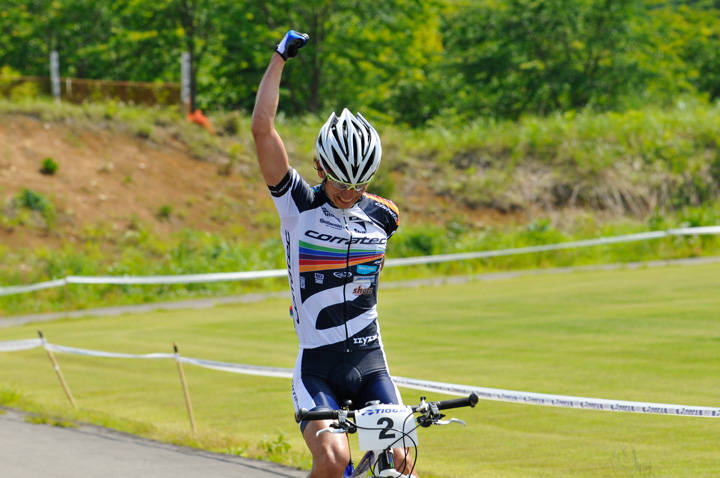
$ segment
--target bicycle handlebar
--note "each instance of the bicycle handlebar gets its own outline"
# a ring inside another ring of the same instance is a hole
[[[437,402],[435,402],[437,405],[439,410],[450,409],[465,407],[469,407],[474,408],[478,402],[479,398],[474,392],[467,397],[465,397]],[[415,406],[413,411],[416,411]]]
[[[334,420],[338,419],[339,415],[342,410],[333,410],[329,409],[323,410],[309,410],[302,408],[296,412],[295,419],[297,423],[306,420]],[[442,410],[466,407],[474,407],[478,402],[478,397],[474,392],[467,397],[434,402],[430,402],[426,405],[435,404],[438,410]],[[348,418],[355,418],[355,411],[351,410],[344,412]],[[411,407],[414,414],[421,409],[421,405]]]

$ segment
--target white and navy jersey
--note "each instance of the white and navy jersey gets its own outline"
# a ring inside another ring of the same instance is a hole
[[[385,253],[387,241],[398,228],[399,221],[398,210],[394,203],[380,197],[365,193],[355,205],[348,209],[336,208],[320,186],[310,187],[292,167],[283,180],[270,190],[281,219],[281,235],[285,250],[292,301],[295,330],[302,350],[328,346],[328,350],[347,351],[382,347],[377,317],[377,298],[378,280]]]

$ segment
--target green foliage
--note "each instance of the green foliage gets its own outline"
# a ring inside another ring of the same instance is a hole
[[[41,165],[40,172],[45,175],[54,175],[57,171],[59,167],[58,163],[51,157],[43,158]]]
[[[59,50],[62,76],[127,81],[180,81],[178,62],[182,52],[193,52],[192,90],[201,109],[249,110],[253,107],[255,91],[275,45],[289,27],[310,33],[310,42],[284,72],[280,110],[294,115],[321,114],[347,107],[400,123],[420,125],[436,120],[454,119],[463,122],[481,117],[520,118],[528,114],[547,114],[587,109],[620,111],[648,104],[667,104],[683,93],[706,95],[711,101],[720,97],[720,38],[720,8],[713,2],[661,2],[653,1],[557,0],[465,1],[443,0],[367,2],[322,0],[309,3],[219,0],[194,2],[123,0],[107,4],[90,0],[63,0],[45,4],[32,0],[21,0],[4,9],[0,21],[0,65],[6,65],[0,78],[0,91],[13,84],[10,95],[27,97],[33,92],[9,78],[16,74],[47,76],[47,59],[51,50]],[[149,136],[153,131],[141,126],[137,134]]]
[[[591,104],[595,107],[606,107],[629,93],[628,89],[634,87],[636,72],[627,54],[635,49],[630,28],[633,20],[640,12],[641,0],[626,2],[603,2],[592,0],[513,0],[508,2],[472,2],[459,7],[444,23],[447,67],[453,74],[448,99],[458,113],[471,118],[479,113],[483,116],[518,118],[529,110],[540,114],[582,108]]]
[[[26,188],[24,188],[21,193],[16,196],[15,201],[16,206],[25,208],[42,213],[44,215],[49,215],[54,214],[54,208],[50,202],[41,194]]]
[[[395,183],[389,171],[384,169],[380,173],[376,175],[368,186],[367,191],[372,194],[385,198],[392,199],[395,195]]]
[[[54,226],[56,219],[56,213],[55,208],[51,201],[41,194],[27,188],[23,188],[13,199],[6,204],[5,213],[3,219],[3,223],[8,226],[13,227],[24,224],[31,225],[35,225],[48,230]]]
[[[720,137],[720,108],[701,99],[684,96],[672,108],[648,107],[620,112],[594,113],[590,111],[551,115],[546,117],[528,116],[518,121],[474,121],[457,130],[440,125],[404,134],[405,149],[402,153],[405,158],[433,158],[429,161],[411,163],[412,168],[427,175],[429,185],[438,193],[452,196],[472,207],[487,207],[505,211],[581,207],[643,217],[656,208],[675,210],[714,202],[720,193],[718,178],[720,152],[716,138]]]
[[[15,101],[25,98],[37,97],[40,93],[40,89],[36,83],[23,81],[20,74],[8,66],[2,66],[0,69],[0,97],[7,97]]]
[[[401,228],[393,238],[391,245],[393,256],[400,257],[408,257],[432,255],[448,252],[451,248],[446,230],[442,227],[434,226],[417,226],[413,227]]]
[[[260,243],[244,242],[197,231],[186,231],[164,241],[140,226],[115,239],[115,250],[103,246],[108,231],[88,229],[80,231],[81,248],[76,242],[59,249],[0,250],[3,262],[0,266],[0,283],[8,285],[35,283],[72,275],[102,276],[107,275],[169,275],[280,269],[284,268],[282,244],[276,239]],[[584,220],[581,216],[573,223],[558,224],[554,221],[539,219],[527,225],[503,228],[477,228],[465,226],[461,216],[443,226],[404,224],[389,243],[388,258],[394,258],[477,251],[488,251],[556,243],[679,227],[714,225],[720,223],[720,208],[687,208],[675,216],[662,215],[658,211],[645,222],[598,223],[589,216]],[[424,266],[390,267],[383,272],[384,280],[395,280],[497,271],[641,261],[720,254],[720,240],[716,236],[682,237],[580,249],[518,255]],[[0,305],[4,314],[14,314],[118,304],[138,303],[208,296],[219,296],[263,290],[286,290],[287,284],[283,278],[254,281],[166,285],[113,285],[77,286],[2,297]]]
[[[623,112],[594,113],[590,111],[525,118],[519,121],[479,120],[457,128],[439,124],[419,130],[385,124],[380,128],[384,153],[382,168],[368,190],[397,202],[401,212],[401,228],[389,243],[388,258],[522,247],[685,226],[714,225],[720,223],[718,195],[720,168],[720,108],[699,98],[685,97],[672,108],[649,107]],[[284,267],[280,241],[250,238],[245,231],[231,229],[234,219],[247,206],[220,194],[215,195],[207,216],[226,230],[220,235],[188,230],[163,240],[135,217],[127,230],[117,232],[97,223],[75,229],[72,244],[56,224],[55,205],[40,193],[27,189],[5,201],[0,221],[3,227],[21,235],[24,227],[50,230],[62,245],[55,249],[11,250],[0,248],[0,283],[9,285],[35,283],[71,275],[157,275],[277,269]],[[228,114],[229,128],[240,125],[237,135],[226,138],[209,136],[202,128],[192,128],[175,109],[139,108],[117,103],[73,105],[48,101],[0,102],[1,113],[28,114],[49,121],[95,124],[102,121],[111,130],[132,131],[127,123],[138,122],[161,128],[193,147],[202,160],[212,161],[218,156],[227,158],[229,167],[241,174],[256,167],[247,114]],[[388,280],[481,272],[709,255],[720,250],[716,236],[702,236],[616,246],[554,252],[407,268],[389,268],[384,274]],[[0,299],[3,314],[75,308],[232,294],[253,290],[285,290],[286,281],[279,279],[253,282],[149,286],[118,286],[68,287],[67,291],[50,290]],[[276,126],[285,139],[293,166],[312,182],[313,143],[323,119],[311,115],[295,121],[280,114]],[[457,201],[468,206],[514,212],[503,227],[479,224],[450,209]],[[408,212],[419,210],[404,193],[409,187],[454,197],[447,204],[431,196],[422,204],[429,219],[441,216],[434,224],[410,221]],[[253,213],[249,227],[251,231],[276,231],[280,223],[274,208]],[[165,204],[156,211],[158,219],[183,218],[178,205]]]
[[[171,205],[165,204],[158,209],[156,215],[160,220],[166,221],[169,220],[173,212],[173,209]]]
[[[276,440],[271,440],[265,436],[261,443],[261,447],[270,460],[276,462],[282,461],[282,460],[291,449],[291,445],[282,433],[280,433]]]
[[[688,208],[673,215],[663,215],[656,211],[646,222],[630,221],[598,222],[593,216],[577,216],[573,221],[561,220],[537,219],[525,225],[498,227],[470,228],[463,226],[461,217],[442,226],[403,226],[388,244],[388,257],[407,257],[484,251],[490,254],[495,251],[569,242],[684,227],[694,227],[720,224],[720,205],[703,208]],[[592,264],[639,262],[660,259],[713,255],[720,250],[720,238],[711,235],[695,237],[678,237],[620,244],[543,252],[493,256],[483,259],[448,262],[424,266],[389,267],[383,272],[385,280],[401,280],[422,277],[447,277],[452,275],[485,272],[526,270],[539,268],[580,266]]]
[[[48,425],[61,428],[80,428],[76,424],[70,421],[64,420],[58,420],[47,416],[42,414],[37,415],[29,415],[25,417],[25,422],[29,423],[34,424]]]
[[[219,235],[187,230],[168,239],[162,239],[141,226],[113,239],[114,247],[107,247],[107,239],[112,232],[101,228],[86,228],[77,232],[82,248],[75,243],[67,243],[59,249],[40,248],[27,250],[0,250],[0,256],[4,259],[0,267],[0,282],[4,285],[32,283],[74,275],[168,275],[277,269],[283,267],[282,245],[277,239],[258,244],[226,239]],[[285,280],[268,279],[249,282],[229,282],[147,286],[139,285],[106,285],[87,287],[70,287],[65,290],[46,290],[30,296],[21,294],[0,298],[0,310],[5,314],[55,309],[60,310],[67,305],[78,308],[83,308],[111,304],[138,303],[206,296],[220,296],[258,290],[281,290],[287,284]]]
[[[13,387],[5,385],[0,391],[0,405],[9,407],[16,406],[22,402],[23,394],[19,391]]]

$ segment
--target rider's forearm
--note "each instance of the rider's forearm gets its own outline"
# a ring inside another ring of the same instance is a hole
[[[256,147],[258,162],[261,172],[266,183],[271,186],[277,185],[288,172],[289,164],[286,151],[282,141],[275,129],[274,122],[279,100],[279,87],[285,60],[278,54],[274,54],[259,86],[252,118],[252,131]]]
[[[252,117],[252,132],[254,136],[270,134],[274,129],[274,121],[279,101],[279,88],[285,61],[279,54],[273,54],[267,69],[259,85]]]
[[[267,185],[274,186],[278,185],[288,172],[289,164],[286,151],[282,141],[275,129],[274,123],[279,101],[279,91],[284,65],[287,60],[297,55],[299,49],[305,45],[308,39],[308,35],[289,30],[277,46],[266,71],[259,85],[252,117],[252,132],[255,142],[259,166]]]

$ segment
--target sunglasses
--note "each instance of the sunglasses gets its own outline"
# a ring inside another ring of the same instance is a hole
[[[341,191],[352,189],[356,191],[360,191],[364,190],[368,186],[372,179],[368,181],[361,183],[354,184],[350,183],[343,182],[336,179],[326,172],[327,179],[333,187]]]

